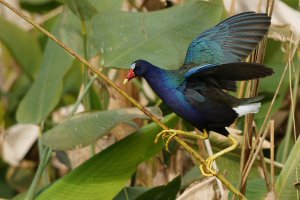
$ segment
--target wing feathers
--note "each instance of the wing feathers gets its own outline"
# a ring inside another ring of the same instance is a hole
[[[226,19],[218,24],[217,26],[221,24],[228,23],[236,23],[241,21],[245,22],[246,20],[261,19],[265,19],[267,15],[264,13],[247,12],[242,12],[244,13],[237,14]]]
[[[267,67],[261,64],[255,63],[238,62],[236,63],[230,63],[218,65],[207,65],[203,66],[195,67],[186,72],[185,77],[187,79],[198,77],[199,78],[207,76],[210,76],[216,79],[223,79],[236,81],[245,80],[249,80],[254,79],[261,78],[272,75],[274,73],[273,69]]]
[[[212,28],[199,35],[189,46],[184,64],[179,71],[184,72],[192,67],[196,65],[217,64],[239,62],[246,58],[256,47],[260,41],[268,31],[270,23],[270,18],[265,14],[260,14],[253,12],[246,12],[230,17]]]
[[[245,63],[242,62],[238,63],[230,63],[221,65],[221,66],[211,70],[210,72],[208,69],[207,73],[214,77],[214,78],[219,79],[219,78],[224,79],[238,81],[245,80],[249,80],[261,78],[272,75],[274,73],[273,69],[267,67],[261,64],[253,63]],[[204,76],[205,74],[207,72],[204,72]]]

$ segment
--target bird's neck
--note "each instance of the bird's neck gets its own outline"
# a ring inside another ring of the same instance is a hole
[[[150,82],[152,83],[153,81],[157,81],[157,77],[158,78],[164,74],[166,70],[159,68],[153,65],[152,66],[148,68],[146,74],[145,72],[144,77],[149,84],[150,84]]]
[[[180,81],[180,77],[181,77],[179,73],[175,71],[171,70],[166,70],[153,66],[152,68],[148,70],[144,77],[148,83],[152,88],[160,97],[165,94],[166,91],[179,87],[177,86],[181,83]]]

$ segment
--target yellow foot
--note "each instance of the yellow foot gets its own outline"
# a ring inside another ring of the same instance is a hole
[[[200,170],[203,175],[208,177],[213,176],[214,176],[218,173],[214,170],[213,171],[213,167],[212,167],[214,160],[212,157],[208,157],[205,162],[205,165],[201,164],[200,166]]]
[[[166,150],[169,151],[169,144],[173,138],[179,135],[186,137],[198,139],[202,139],[203,140],[208,138],[208,135],[206,129],[200,136],[199,134],[195,134],[195,132],[187,132],[180,130],[170,129],[168,130],[164,130],[159,133],[156,137],[154,142],[157,143],[160,137],[165,138],[169,137],[168,138],[166,142]]]
[[[229,135],[228,138],[232,141],[232,145],[213,155],[207,158],[204,165],[200,165],[200,169],[203,175],[206,176],[212,176],[216,175],[217,172],[213,170],[213,164],[214,160],[215,160],[219,157],[231,151],[235,150],[238,146],[239,144],[237,140],[231,135]]]

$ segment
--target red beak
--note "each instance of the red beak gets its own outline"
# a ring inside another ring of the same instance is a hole
[[[127,75],[125,79],[124,80],[123,84],[125,84],[130,80],[135,77],[135,74],[133,69],[130,69],[130,70]]]

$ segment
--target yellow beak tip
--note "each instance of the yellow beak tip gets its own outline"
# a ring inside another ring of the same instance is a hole
[[[125,80],[124,78],[123,84],[125,85],[128,81],[127,77]]]

